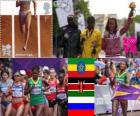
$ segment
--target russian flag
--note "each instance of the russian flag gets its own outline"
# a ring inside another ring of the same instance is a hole
[[[68,110],[69,108],[68,112],[68,116],[94,116],[94,104],[92,103],[69,103],[68,106]]]

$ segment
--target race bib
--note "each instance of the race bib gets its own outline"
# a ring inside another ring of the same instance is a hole
[[[1,91],[4,93],[6,93],[8,89],[8,87],[1,87]]]
[[[22,87],[16,87],[14,88],[13,89],[13,97],[22,97],[23,95],[23,91]]]
[[[50,87],[50,91],[52,92],[56,92],[56,87]]]
[[[57,95],[57,99],[63,100],[67,98],[67,97],[66,93],[61,93]]]
[[[41,94],[41,89],[38,87],[34,87],[31,92],[31,94],[37,95]]]

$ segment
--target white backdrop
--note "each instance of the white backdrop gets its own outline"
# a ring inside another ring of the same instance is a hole
[[[60,27],[64,26],[68,24],[67,21],[67,16],[73,14],[74,14],[73,5],[73,1],[71,0],[56,0],[58,1],[54,4],[57,6],[56,11],[59,24],[59,28]]]
[[[138,32],[140,31],[140,23],[135,23],[135,36],[137,33]]]
[[[19,13],[19,7],[16,7],[16,0],[0,0],[1,8],[0,14],[3,15],[18,15]],[[40,1],[42,0],[37,0],[37,15],[52,15],[52,0],[44,0]],[[32,15],[34,13],[33,4],[33,2],[31,2],[31,7]]]

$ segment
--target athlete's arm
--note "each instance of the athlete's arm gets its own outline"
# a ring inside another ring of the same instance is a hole
[[[11,95],[12,93],[12,87],[8,87],[8,89],[4,95],[7,96]]]
[[[130,26],[132,23],[133,22],[133,18],[132,18],[134,14],[134,12],[132,8],[129,14],[128,18],[125,24],[121,30],[120,31],[121,36],[122,35],[127,32],[130,27]]]
[[[24,93],[26,96],[31,90],[31,89],[28,84],[28,81],[25,86]]]
[[[12,86],[9,86],[7,92],[6,91],[5,96],[7,96],[11,95],[13,91],[12,90]]]
[[[16,3],[16,7],[19,7],[20,5],[20,0],[17,0]]]
[[[45,90],[48,90],[50,87],[48,83],[45,79],[42,79],[42,81],[45,86]]]
[[[3,95],[3,94],[0,88],[0,99]]]
[[[131,75],[128,71],[126,74],[127,80],[128,85],[130,85],[131,77],[130,79]]]
[[[36,13],[37,5],[36,0],[33,0],[34,10],[34,15],[36,15]]]

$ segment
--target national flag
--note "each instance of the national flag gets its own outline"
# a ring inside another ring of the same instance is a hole
[[[68,115],[71,116],[94,116],[94,111],[92,110],[68,110]]]
[[[82,89],[83,89],[81,93],[80,90],[80,85],[77,83],[69,83],[68,86],[68,96],[71,97],[76,97],[74,96],[81,97],[91,97],[89,96],[94,97],[94,84],[92,83],[83,83],[83,85]]]
[[[77,59],[69,58],[68,61],[68,115],[71,116],[94,116],[94,105],[95,101],[94,94],[95,96],[94,88],[94,84],[95,68],[95,64],[94,66],[95,59],[87,58]]]
[[[88,114],[88,116],[93,116],[94,112],[94,105],[95,101],[94,94],[95,96],[94,89],[94,84],[92,83],[81,83],[81,81],[78,83],[69,83],[68,86],[68,115],[70,116],[74,116],[78,115],[85,116]]]
[[[140,85],[132,85],[128,87],[126,87],[122,85],[116,85],[115,88],[114,92],[113,99],[117,99],[130,100],[140,100]]]
[[[94,62],[97,60],[90,58],[79,58],[81,59],[75,58],[69,58],[68,61],[68,74],[69,78],[82,78],[80,77],[85,78],[93,78],[95,75],[95,67]]]

